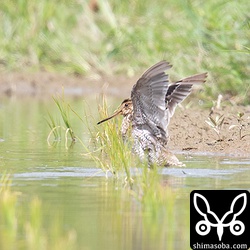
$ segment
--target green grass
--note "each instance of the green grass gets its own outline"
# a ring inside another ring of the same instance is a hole
[[[95,231],[97,239],[101,241],[104,245],[112,246],[118,242],[118,246],[125,244],[129,249],[133,249],[132,244],[136,241],[144,248],[145,244],[149,243],[153,246],[158,246],[162,249],[175,249],[176,240],[181,232],[182,246],[188,245],[188,213],[182,213],[188,210],[188,204],[181,204],[182,212],[179,214],[180,204],[179,191],[170,187],[162,182],[160,176],[154,171],[146,172],[142,175],[138,177],[137,184],[132,189],[128,188],[121,188],[120,182],[109,183],[111,186],[110,192],[114,191],[115,197],[103,194],[102,198],[107,200],[105,207],[100,209],[100,214],[98,217],[100,227],[104,227],[101,232],[108,231],[115,234],[120,242],[115,238],[115,243],[108,237],[104,239],[100,234],[100,230]],[[87,230],[83,232],[78,229],[65,224],[64,218],[56,206],[50,207],[38,197],[33,198],[29,197],[27,204],[23,205],[23,199],[27,200],[27,194],[14,192],[9,185],[11,184],[9,177],[5,175],[0,181],[0,217],[1,221],[0,234],[0,247],[2,250],[13,249],[74,249],[83,249],[84,246],[79,244],[79,237],[85,237]],[[108,212],[102,215],[103,209],[110,209],[110,206],[115,208],[116,213]],[[103,216],[110,216],[110,223],[103,225],[103,221],[107,222],[107,218],[103,218]],[[107,192],[107,188],[103,188],[103,193]],[[94,229],[90,226],[86,226],[90,230]],[[177,223],[181,223],[180,229]],[[141,177],[142,182],[138,182]],[[85,247],[88,248],[88,242]],[[115,196],[119,193],[119,197]]]
[[[141,163],[132,153],[132,143],[130,135],[124,144],[120,130],[122,118],[122,116],[117,117],[99,125],[95,125],[96,119],[89,112],[88,116],[87,105],[85,102],[84,108],[85,118],[82,119],[78,113],[74,111],[64,97],[59,97],[53,99],[58,109],[59,115],[65,126],[61,126],[60,122],[56,122],[56,120],[48,111],[47,123],[50,129],[50,131],[47,140],[50,146],[50,141],[52,141],[52,134],[57,143],[61,142],[60,137],[61,132],[63,129],[65,136],[65,146],[67,149],[67,131],[69,131],[72,141],[80,143],[83,147],[83,156],[89,158],[95,162],[97,167],[103,170],[106,174],[111,173],[116,178],[122,180],[132,188],[133,180],[131,176],[131,167],[136,167],[148,169],[147,163]],[[82,121],[88,132],[89,137],[89,141],[82,141],[79,137],[74,134],[72,127],[73,121],[72,119],[73,115]],[[99,104],[98,109],[100,120],[109,116],[107,104],[105,97],[101,96],[102,97],[98,100]]]
[[[67,149],[68,147],[68,133],[70,136],[71,140],[71,144],[75,142],[76,141],[76,137],[74,133],[73,128],[70,117],[70,112],[73,111],[69,103],[67,103],[65,99],[63,93],[62,97],[53,97],[54,102],[58,108],[61,119],[64,125],[65,126],[61,126],[60,120],[60,118],[58,122],[51,114],[48,110],[48,118],[46,118],[47,123],[50,128],[50,131],[48,136],[47,139],[48,144],[50,145],[50,140],[52,133],[54,137],[53,143],[61,140],[61,130],[64,130],[65,146]]]
[[[167,249],[174,249],[176,240],[179,236],[179,231],[182,232],[181,240],[185,246],[188,241],[188,217],[186,213],[179,216],[178,194],[178,190],[169,186],[168,179],[159,173],[160,169],[156,168],[149,170],[147,164],[139,163],[131,154],[131,145],[128,139],[128,145],[122,142],[120,131],[120,124],[122,117],[117,118],[98,126],[91,121],[91,114],[87,119],[86,124],[90,124],[89,128],[91,139],[89,144],[83,143],[78,137],[76,143],[82,143],[84,151],[96,162],[97,167],[101,167],[106,172],[111,172],[113,181],[105,183],[105,189],[98,189],[103,194],[102,198],[106,200],[106,207],[101,207],[100,214],[98,221],[100,220],[100,228],[107,226],[102,224],[102,216],[104,210],[112,208],[114,203],[108,203],[113,199],[117,202],[120,207],[117,213],[112,214],[112,219],[106,229],[109,233],[110,227],[112,233],[121,238],[121,242],[125,242],[132,245],[135,239],[134,235],[140,235],[139,240],[143,246],[147,242],[151,242],[161,246],[167,246]],[[4,175],[0,181],[0,249],[79,249],[78,244],[79,238],[83,237],[77,230],[66,225],[62,215],[58,209],[57,203],[51,208],[42,197],[29,197],[27,193],[16,193],[11,190],[9,177]],[[73,115],[79,116],[70,106],[66,99],[58,97],[55,105],[65,108],[58,109],[59,116],[67,110],[68,114],[67,119],[67,124],[74,124]],[[100,105],[99,110],[100,119],[107,116],[107,104],[104,98],[99,101]],[[114,198],[107,189],[106,184],[114,191]],[[129,174],[132,166],[136,175]],[[91,178],[84,178],[83,184],[86,180],[91,183]],[[181,208],[187,211],[187,203]],[[56,120],[51,116],[51,119],[56,126]],[[110,239],[105,240],[105,244],[110,244]],[[179,228],[176,221],[182,221]],[[14,185],[15,190],[19,189],[18,186]],[[107,212],[103,216],[109,216]],[[93,230],[90,226],[90,231]]]
[[[61,119],[57,119],[48,112],[48,117],[45,118],[50,129],[47,139],[48,145],[55,145],[63,141],[68,149],[68,134],[69,134],[72,142],[79,142],[83,147],[83,156],[90,158],[96,163],[97,167],[102,169],[106,173],[110,173],[117,178],[121,178],[131,186],[132,184],[132,179],[130,175],[130,168],[132,165],[131,143],[123,143],[120,131],[121,122],[122,117],[118,117],[121,119],[114,119],[100,125],[93,125],[96,123],[96,119],[91,115],[87,109],[87,103],[84,104],[84,113],[85,118],[82,118],[70,105],[63,95],[55,98],[53,97],[54,102],[58,109],[58,114]],[[73,130],[73,117],[77,117],[78,121],[81,121],[87,130],[90,140],[87,142],[76,136]],[[100,119],[108,116],[106,99],[103,97],[97,102],[101,102],[99,105],[99,113]],[[62,131],[63,131],[65,140],[61,137]]]
[[[33,198],[28,205],[28,212],[25,207],[21,207],[18,201],[20,194],[11,190],[10,186],[11,182],[9,175],[3,174],[0,180],[0,219],[1,223],[0,232],[0,249],[36,249],[40,250],[45,249],[76,249],[76,232],[73,230],[65,230],[59,218],[58,210],[49,223],[43,213],[44,209],[42,202],[39,198]]]
[[[209,78],[203,97],[212,96],[213,99],[220,93],[231,96],[235,96],[234,101],[244,103],[249,103],[250,97],[249,63],[250,39],[250,21],[249,17],[250,7],[248,0],[235,1],[213,0],[207,1],[195,0],[191,1],[185,0],[155,1],[147,0],[128,1],[102,0],[97,1],[100,10],[95,13],[90,9],[86,0],[75,1],[37,0],[32,1],[24,0],[6,0],[1,3],[0,10],[0,21],[3,27],[0,31],[0,67],[4,70],[42,70],[82,74],[103,74],[108,75],[116,73],[132,75],[142,71],[154,63],[162,59],[169,61],[175,66],[171,73],[175,79],[199,72],[209,71]]]
[[[81,143],[84,151],[82,155],[94,161],[97,167],[103,170],[106,174],[111,173],[114,178],[124,181],[124,183],[131,186],[133,181],[131,177],[130,170],[131,166],[136,163],[132,161],[133,159],[131,152],[131,143],[124,143],[120,131],[121,121],[122,117],[117,119],[113,119],[100,125],[96,125],[96,117],[92,116],[89,110],[90,107],[85,103],[84,107],[85,119],[82,119],[80,117],[76,112],[71,109],[72,113],[73,111],[77,117],[82,120],[88,132],[89,137],[89,141],[82,141],[81,138],[77,137],[77,142]],[[98,109],[100,120],[108,116],[108,111],[106,100],[103,96],[98,100],[99,104]]]

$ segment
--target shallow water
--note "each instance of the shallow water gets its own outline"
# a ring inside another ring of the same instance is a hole
[[[76,249],[189,249],[189,193],[195,189],[250,189],[250,159],[244,159],[210,156],[177,156],[188,166],[184,168],[166,168],[157,170],[161,173],[162,192],[167,195],[167,191],[175,193],[176,197],[173,204],[166,205],[166,209],[158,204],[158,206],[148,203],[143,204],[130,192],[128,187],[124,187],[124,182],[115,179],[111,174],[107,174],[97,167],[94,162],[83,156],[84,150],[82,145],[76,141],[73,147],[65,147],[64,141],[60,142],[53,146],[47,144],[46,138],[50,130],[46,123],[47,109],[55,116],[59,117],[58,112],[52,100],[18,99],[2,99],[0,103],[0,173],[11,173],[12,189],[20,194],[18,200],[20,206],[29,211],[29,203],[34,197],[38,197],[42,202],[44,211],[45,222],[52,220],[55,215],[59,216],[63,230],[73,230],[76,236]],[[84,142],[88,142],[89,137],[87,128],[76,116],[71,115],[75,132]],[[83,100],[69,100],[71,106],[84,118]],[[97,108],[96,103],[92,108],[93,121],[98,120],[96,112]],[[142,174],[138,168],[132,167],[131,172],[133,176]],[[87,103],[95,103],[95,98],[90,98]],[[44,229],[48,225],[44,223]]]

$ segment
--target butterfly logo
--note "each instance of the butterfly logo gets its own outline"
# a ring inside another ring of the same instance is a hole
[[[245,226],[242,221],[238,220],[237,219],[237,215],[238,216],[243,212],[246,207],[247,203],[247,197],[246,193],[243,193],[236,196],[233,200],[230,207],[230,210],[225,213],[220,220],[217,215],[212,211],[210,210],[210,206],[206,198],[202,195],[198,193],[194,193],[193,200],[194,206],[196,210],[204,219],[196,223],[195,229],[198,234],[202,236],[207,235],[210,231],[212,226],[213,227],[217,228],[217,233],[219,240],[220,241],[221,241],[224,231],[224,227],[229,227],[232,234],[236,236],[243,234],[245,230]],[[241,208],[237,211],[235,204],[240,202],[240,199],[243,199],[243,204]],[[199,208],[198,204],[198,200],[204,204],[205,204],[205,210],[207,211],[201,211],[204,210],[204,206]],[[226,218],[228,219],[229,214],[232,218],[229,223],[225,223]],[[211,219],[213,219],[213,222],[211,222]]]

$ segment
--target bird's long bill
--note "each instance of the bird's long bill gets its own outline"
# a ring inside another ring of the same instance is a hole
[[[104,122],[113,118],[121,113],[121,108],[118,109],[118,110],[114,112],[114,114],[109,117],[106,118],[98,122],[97,125],[98,125]]]

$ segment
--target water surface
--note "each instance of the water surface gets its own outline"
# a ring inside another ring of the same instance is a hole
[[[191,156],[179,155],[178,157],[186,164],[187,168],[166,168],[158,170],[161,177],[160,195],[166,195],[162,199],[168,200],[169,195],[169,203],[162,203],[153,200],[149,202],[145,199],[140,198],[142,194],[138,187],[131,190],[125,185],[123,179],[118,180],[99,169],[94,162],[84,156],[85,151],[82,145],[77,141],[73,147],[65,147],[64,141],[58,142],[53,146],[49,145],[46,140],[50,130],[46,123],[47,109],[55,117],[59,117],[58,111],[52,100],[18,99],[2,99],[0,105],[0,172],[11,174],[12,190],[19,192],[18,205],[29,213],[30,201],[36,196],[42,201],[43,215],[45,219],[44,228],[46,229],[55,216],[59,218],[62,228],[66,232],[72,229],[76,237],[76,249],[189,249],[189,193],[195,189],[249,189],[250,169],[250,159],[244,159],[210,156]],[[81,99],[73,100],[68,100],[73,108],[84,118],[84,104],[93,103],[91,110],[92,121],[98,120],[97,109],[94,97],[85,102]],[[77,117],[71,114],[74,129],[76,134],[87,144],[90,136],[86,124],[82,123]],[[131,168],[132,177],[142,174],[136,165]],[[22,238],[21,231],[19,237]]]

